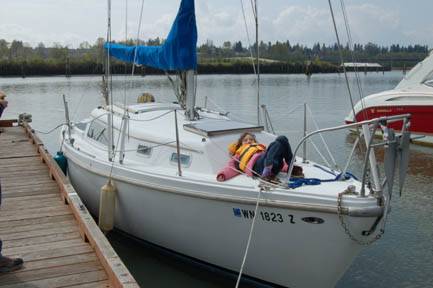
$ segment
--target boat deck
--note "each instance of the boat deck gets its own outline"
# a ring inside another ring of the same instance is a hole
[[[3,131],[0,135],[0,178],[2,186],[2,203],[0,213],[0,238],[3,242],[3,255],[11,257],[21,257],[24,261],[24,267],[18,271],[0,274],[0,287],[139,287],[136,282],[113,249],[84,206],[73,188],[53,159],[45,150],[43,143],[34,135],[28,127],[11,127],[14,121],[2,120],[0,126]]]

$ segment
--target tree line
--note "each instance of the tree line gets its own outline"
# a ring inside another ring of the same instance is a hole
[[[0,39],[0,76],[67,75],[102,74],[104,70],[105,53],[104,49],[105,39],[99,37],[94,44],[84,42],[74,49],[55,42],[51,47],[47,47],[41,42],[35,48],[18,40],[8,42],[4,39]],[[317,43],[310,47],[298,44],[292,45],[289,41],[283,42],[266,43],[262,41],[259,45],[259,54],[261,59],[260,68],[261,73],[303,73],[307,72],[318,73],[336,72],[340,70],[340,58],[337,44],[328,45]],[[247,59],[251,55],[255,56],[257,44],[246,47],[239,41],[232,43],[226,40],[220,48],[213,44],[213,40],[207,40],[204,44],[197,46],[198,58],[198,73],[205,74],[238,73],[253,73],[252,61]],[[348,45],[341,48],[345,62],[353,62],[352,54],[357,62],[373,62],[378,63],[388,68],[395,67],[411,67],[426,57],[429,52],[428,45],[417,45],[401,46],[397,44],[388,47],[370,43],[364,44],[354,44],[352,52]],[[112,64],[112,73],[124,73],[132,70],[132,66],[113,59]],[[134,70],[139,74],[162,74],[163,72],[157,69],[149,67],[139,67]],[[139,41],[139,45],[157,46],[163,44],[164,39],[155,38],[144,41]],[[133,40],[117,42],[128,45],[136,45]]]
[[[378,45],[373,43],[361,44],[355,43],[352,50],[348,44],[341,48],[343,56],[344,62],[363,62],[378,63],[384,66],[391,66],[399,68],[406,66],[410,67],[422,60],[428,55],[429,49],[427,45],[414,45],[402,46],[398,44],[394,44],[388,47]],[[288,41],[284,42],[276,41],[275,43],[267,42],[259,42],[259,52],[260,58],[263,58],[285,62],[292,62],[317,61],[328,62],[334,65],[341,65],[338,44],[328,45],[317,43],[310,47],[298,44],[293,45]],[[256,54],[257,46],[255,43],[249,47],[244,47],[241,41],[233,43],[228,41],[223,43],[222,47],[216,47],[210,39],[199,47],[198,50],[202,59],[211,58],[224,58],[252,54]]]

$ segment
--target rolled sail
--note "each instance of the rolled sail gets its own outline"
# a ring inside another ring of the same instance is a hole
[[[197,31],[195,15],[194,0],[182,0],[180,6],[179,10],[168,36],[166,40],[162,46],[128,46],[112,43],[106,43],[105,48],[111,56],[126,62],[134,62],[135,56],[135,63],[147,66],[158,68],[164,70],[185,70],[197,68],[196,46],[197,40]]]

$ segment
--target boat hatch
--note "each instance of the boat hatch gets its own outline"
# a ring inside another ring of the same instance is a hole
[[[216,120],[210,121],[196,123],[186,124],[184,125],[184,129],[191,132],[204,136],[212,136],[230,134],[236,133],[239,134],[247,132],[260,132],[264,130],[264,126],[255,126],[255,125],[243,122],[229,120]]]

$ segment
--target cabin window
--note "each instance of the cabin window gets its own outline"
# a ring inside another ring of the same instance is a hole
[[[105,145],[108,145],[108,133],[106,127],[95,121],[93,121],[89,128],[87,135],[89,137]]]
[[[137,149],[137,153],[140,155],[149,157],[151,154],[152,148],[148,146],[139,144]]]
[[[180,155],[181,165],[185,166],[189,166],[191,163],[191,157],[189,155],[181,154]],[[176,153],[172,153],[171,158],[171,162],[177,164],[178,162],[178,154]]]

